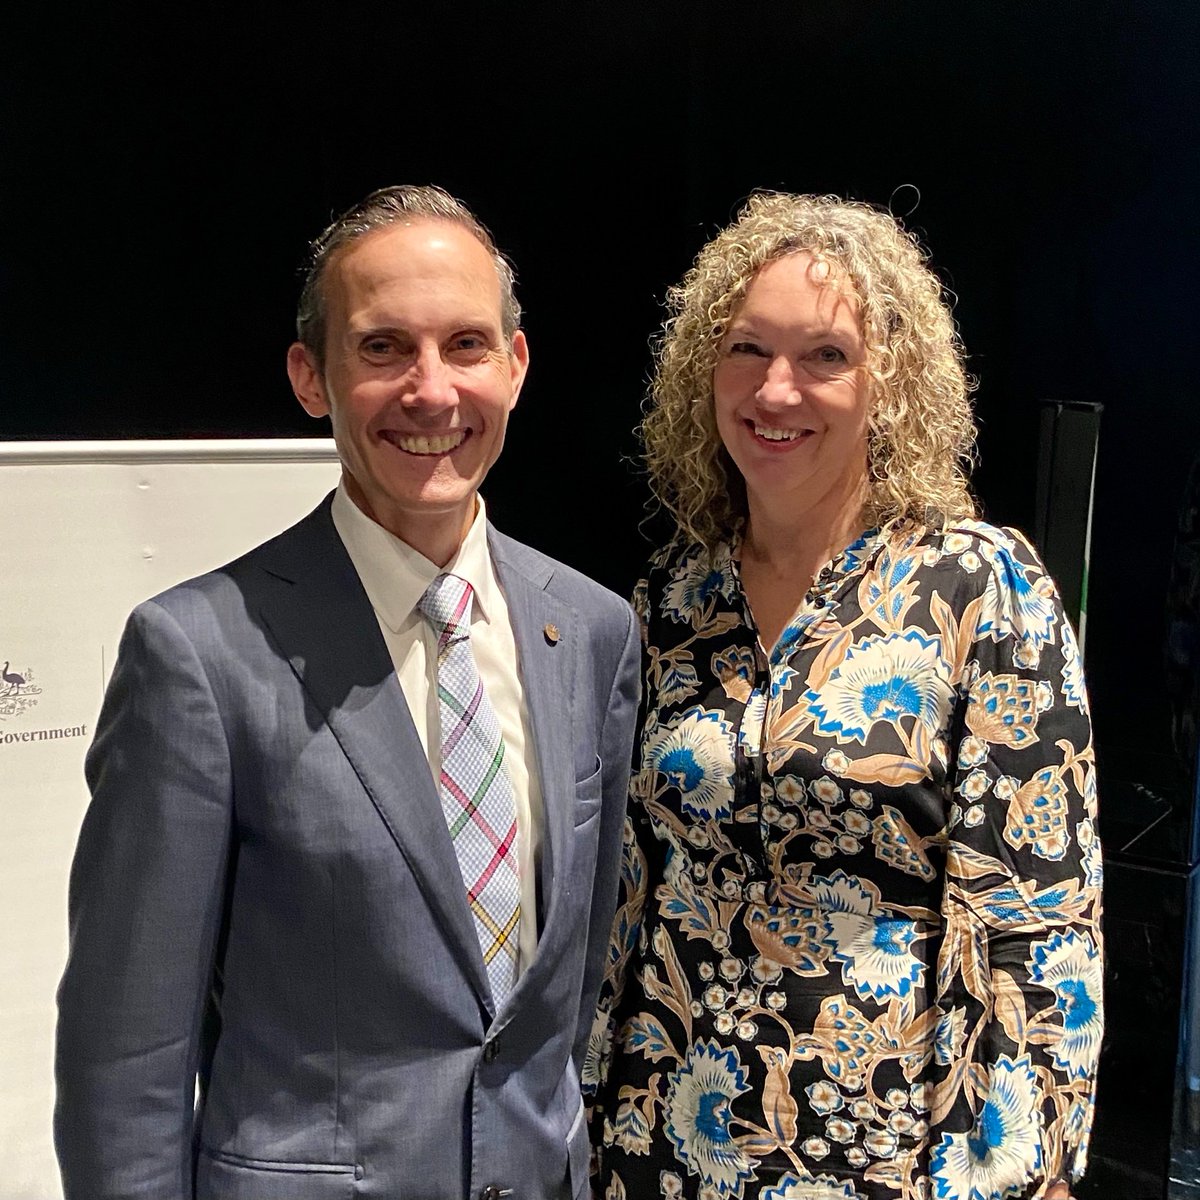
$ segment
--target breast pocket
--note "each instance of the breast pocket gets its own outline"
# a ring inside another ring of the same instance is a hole
[[[602,776],[603,768],[598,755],[595,759],[595,768],[592,773],[575,782],[574,826],[578,828],[599,814],[602,798]]]

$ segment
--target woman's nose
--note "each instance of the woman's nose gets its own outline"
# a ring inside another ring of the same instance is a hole
[[[779,405],[794,404],[801,398],[793,366],[785,356],[778,355],[768,363],[764,378],[756,394],[756,398],[765,404]]]

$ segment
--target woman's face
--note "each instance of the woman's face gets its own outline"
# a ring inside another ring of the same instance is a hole
[[[754,278],[721,343],[713,380],[716,425],[723,443],[745,480],[752,515],[759,506],[800,516],[823,501],[839,504],[839,496],[860,504],[866,477],[867,420],[870,390],[866,347],[860,323],[858,302],[846,280],[838,280],[833,267],[799,251],[767,263]]]

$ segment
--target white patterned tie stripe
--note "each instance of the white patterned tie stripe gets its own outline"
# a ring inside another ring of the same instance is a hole
[[[440,797],[460,867],[496,1007],[500,1007],[514,984],[520,912],[515,798],[503,760],[505,751],[496,716],[483,688],[469,640],[472,589],[466,581],[449,573],[438,576],[417,604],[433,628],[438,644],[437,683],[441,737]]]

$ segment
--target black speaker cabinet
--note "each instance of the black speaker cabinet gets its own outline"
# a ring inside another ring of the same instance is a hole
[[[1044,401],[1041,407],[1034,540],[1062,594],[1065,607],[1075,627],[1081,649],[1086,637],[1087,587],[1096,460],[1102,407],[1101,403]]]

